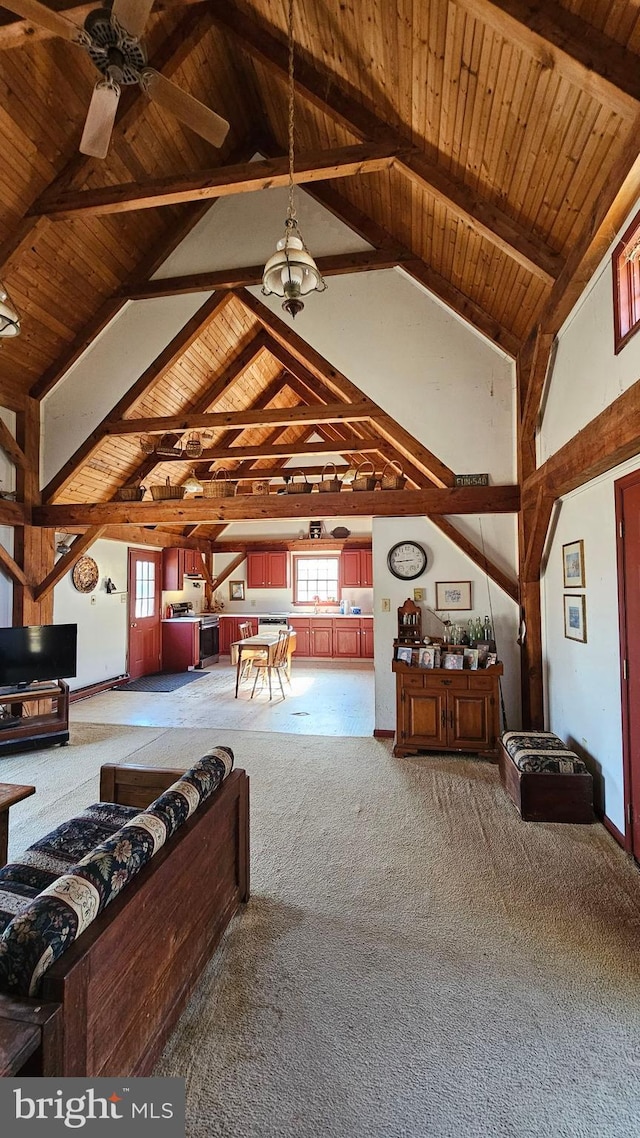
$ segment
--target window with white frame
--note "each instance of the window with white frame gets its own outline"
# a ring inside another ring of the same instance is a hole
[[[294,556],[294,603],[328,603],[332,601],[337,601],[339,594],[339,559],[338,555],[314,557],[305,555],[299,556]]]
[[[136,560],[135,599],[135,618],[153,617],[155,613],[155,561]]]

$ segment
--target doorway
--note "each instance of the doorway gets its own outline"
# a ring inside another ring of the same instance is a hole
[[[161,555],[159,551],[130,549],[128,561],[129,627],[128,644],[128,671],[131,679],[159,672],[161,668],[160,572],[161,568]]]
[[[625,819],[625,849],[640,861],[640,470],[616,482],[616,517],[618,552],[618,579],[621,663],[623,760],[624,768]]]

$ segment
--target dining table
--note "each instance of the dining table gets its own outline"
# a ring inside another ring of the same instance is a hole
[[[279,634],[265,633],[248,637],[234,642],[230,645],[231,661],[236,663],[235,699],[237,698],[242,667],[242,655],[250,650],[254,653],[261,650],[268,653],[268,664],[272,663],[275,649],[279,642]],[[290,680],[292,656],[296,647],[296,634],[294,630],[290,630],[287,655],[287,676]]]

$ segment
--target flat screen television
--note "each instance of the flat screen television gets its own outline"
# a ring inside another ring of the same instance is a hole
[[[77,668],[77,624],[52,625],[0,628],[0,687],[23,687],[35,681],[52,680],[75,677]]]

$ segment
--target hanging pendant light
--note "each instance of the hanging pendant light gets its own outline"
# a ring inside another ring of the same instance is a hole
[[[195,472],[192,467],[189,475],[183,484],[186,491],[196,494],[200,494],[204,491],[202,485],[195,474]]]
[[[327,286],[305,244],[296,219],[294,172],[294,116],[295,100],[294,69],[293,1],[289,0],[288,11],[289,85],[288,122],[289,168],[289,193],[284,236],[277,242],[276,252],[267,262],[264,269],[262,291],[263,295],[273,294],[284,297],[282,308],[293,318],[305,307],[301,297],[313,291],[324,291]]]
[[[14,307],[2,283],[0,281],[0,337],[14,337],[20,334],[20,318],[18,313]]]

